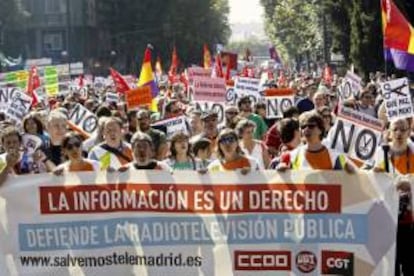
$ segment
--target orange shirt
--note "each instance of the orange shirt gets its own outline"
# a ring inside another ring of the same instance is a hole
[[[315,152],[311,152],[307,151],[306,150],[305,157],[309,164],[313,169],[320,170],[331,170],[333,167],[329,153],[326,147],[322,147],[324,148],[319,151]]]
[[[414,154],[410,153],[409,155],[408,153],[408,160],[407,158],[407,154],[403,154],[396,156],[395,154],[392,158],[392,162],[393,166],[399,173],[404,174],[414,173]]]
[[[68,171],[73,172],[90,171],[94,171],[94,168],[92,164],[86,161],[79,164],[70,164],[68,170]]]
[[[238,159],[230,162],[222,163],[224,170],[232,170],[239,169],[243,168],[250,167],[250,163],[248,159],[244,157],[242,157]]]

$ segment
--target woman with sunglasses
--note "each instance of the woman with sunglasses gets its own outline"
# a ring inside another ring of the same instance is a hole
[[[60,175],[65,172],[95,171],[99,171],[100,167],[99,162],[94,160],[87,159],[82,156],[82,139],[80,135],[74,132],[68,132],[64,137],[62,141],[62,153],[66,156],[67,161],[58,166],[54,171],[54,175]]]
[[[326,147],[322,142],[325,130],[323,118],[315,111],[304,112],[300,117],[299,122],[302,136],[305,144],[290,152],[285,153],[281,155],[281,163],[277,166],[277,170],[282,171],[287,169],[298,170],[308,169],[323,170],[344,170],[350,173],[355,172],[355,167],[352,162],[347,159],[344,155],[336,152]]]
[[[219,134],[218,139],[218,151],[217,153],[218,159],[212,161],[208,167],[208,171],[229,171],[240,170],[242,174],[246,174],[252,170],[258,170],[259,168],[258,162],[255,159],[245,156],[239,144],[239,140],[237,135],[235,131],[227,128],[222,130]]]

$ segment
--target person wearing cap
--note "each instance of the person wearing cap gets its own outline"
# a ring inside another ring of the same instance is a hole
[[[237,107],[238,106],[230,105],[226,105],[225,108],[225,113],[224,111],[225,118],[224,122],[220,125],[219,126],[219,130],[221,130],[225,128],[229,128],[234,129],[238,121],[241,119],[239,115],[239,111]]]
[[[268,128],[265,122],[262,117],[252,112],[252,103],[249,96],[242,96],[238,102],[238,107],[240,116],[247,119],[252,121],[255,123],[256,127],[254,135],[254,138],[258,140],[262,140],[263,139],[266,132],[267,132]]]
[[[142,109],[137,112],[138,130],[149,135],[151,137],[152,143],[154,147],[154,158],[158,160],[163,160],[168,152],[168,146],[165,133],[159,130],[152,128],[150,124],[151,120],[151,112],[148,110]]]
[[[196,141],[202,138],[206,138],[212,141],[213,147],[214,147],[216,143],[216,139],[218,135],[218,114],[213,110],[208,110],[210,111],[203,112],[200,118],[201,118],[202,122],[203,130],[201,134],[192,137],[190,141],[192,145],[195,141]]]
[[[132,136],[131,141],[132,148],[133,154],[133,161],[129,163],[123,165],[118,171],[123,172],[129,170],[164,170],[170,172],[172,171],[171,167],[170,167],[165,163],[157,160],[153,158],[154,154],[154,148],[151,137],[147,134],[139,131]]]

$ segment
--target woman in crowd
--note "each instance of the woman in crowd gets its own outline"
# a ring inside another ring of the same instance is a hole
[[[171,138],[170,145],[170,157],[165,160],[165,163],[174,170],[197,170],[197,165],[195,160],[191,153],[190,146],[189,137],[187,134],[180,132],[174,134]]]
[[[254,139],[255,123],[251,121],[246,119],[242,119],[236,126],[236,131],[240,139],[240,146],[244,153],[252,158],[256,159],[259,165],[259,169],[262,170],[268,168],[270,161],[270,157],[267,148],[262,141],[256,140]]]
[[[25,133],[37,136],[42,139],[42,144],[44,145],[48,145],[50,140],[48,134],[45,130],[43,125],[41,121],[36,115],[35,113],[30,113],[24,117],[22,125],[23,125],[23,129]]]
[[[229,171],[240,170],[242,174],[246,174],[253,170],[258,170],[259,166],[256,160],[245,156],[239,144],[239,140],[237,135],[235,131],[231,129],[223,129],[220,133],[218,137],[218,153],[217,151],[218,159],[211,162],[207,169],[212,172],[217,171]]]
[[[57,175],[61,175],[62,173],[69,172],[94,171],[99,171],[99,162],[89,159],[83,158],[82,153],[82,139],[80,135],[74,132],[68,132],[64,137],[62,141],[62,151],[65,156],[67,161],[57,166],[54,172]]]
[[[324,132],[324,137],[326,137],[329,131],[333,125],[333,116],[330,109],[326,106],[323,106],[317,109],[317,111],[323,119],[325,131]]]

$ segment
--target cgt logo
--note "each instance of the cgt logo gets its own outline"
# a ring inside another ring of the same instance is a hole
[[[291,269],[291,253],[288,251],[234,251],[234,262],[235,270],[267,270],[290,271]]]
[[[353,253],[340,251],[322,251],[322,257],[321,268],[322,274],[335,275],[340,275],[349,276],[353,275],[354,265],[354,257]]]
[[[316,269],[317,263],[317,258],[315,254],[309,251],[300,251],[296,256],[296,265],[297,269],[303,273],[309,273]]]

